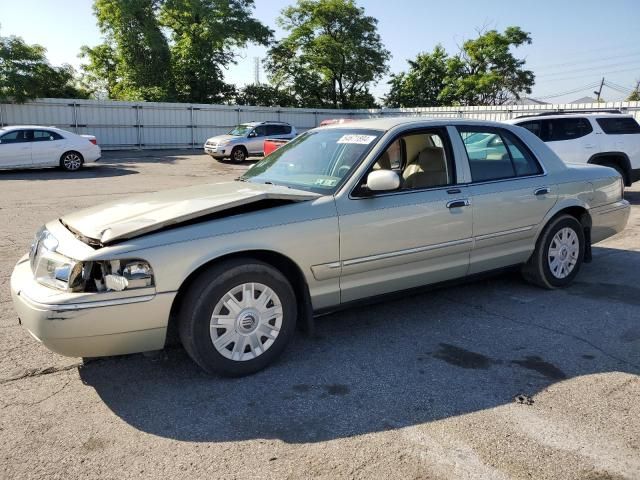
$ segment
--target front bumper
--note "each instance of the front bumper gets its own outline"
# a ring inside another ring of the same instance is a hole
[[[226,146],[216,145],[206,145],[205,143],[204,149],[205,153],[210,155],[216,158],[221,158],[228,157],[231,149]]]
[[[590,212],[592,222],[591,235],[591,240],[594,244],[623,231],[627,224],[630,213],[630,203],[625,200],[621,200],[615,203],[591,209]]]
[[[11,292],[14,305],[20,320],[30,334],[52,351],[67,356],[94,357],[127,354],[160,349],[164,347],[169,314],[176,292],[158,294],[154,292],[116,298],[111,293],[79,294],[61,292],[41,285],[33,279],[27,255],[18,262],[11,276]]]

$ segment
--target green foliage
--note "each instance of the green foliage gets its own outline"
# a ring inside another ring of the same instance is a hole
[[[93,48],[83,47],[81,55],[88,61],[82,66],[85,72],[84,81],[94,89],[113,99],[158,101],[223,102],[233,95],[234,87],[224,82],[222,71],[235,61],[234,49],[243,47],[249,42],[265,44],[271,39],[271,31],[251,16],[254,0],[95,0],[94,10],[105,39],[104,43]]]
[[[406,73],[392,74],[389,83],[391,87],[390,91],[384,100],[386,105],[392,107],[427,107],[444,105],[448,102],[440,96],[447,83],[447,62],[448,56],[442,45],[437,45],[431,53],[420,53],[415,60],[408,60],[410,70]]]
[[[299,107],[297,100],[294,95],[289,92],[270,85],[246,85],[236,94],[235,103],[239,105],[264,106]]]
[[[409,72],[394,75],[390,81],[391,89],[385,100],[386,105],[407,107],[414,106],[463,105],[500,105],[512,98],[520,98],[521,93],[530,93],[535,79],[533,72],[524,68],[525,61],[515,57],[510,49],[531,43],[531,36],[517,27],[509,27],[502,33],[492,30],[480,34],[477,38],[465,41],[458,55],[450,56],[439,46],[430,54],[419,54],[415,61],[410,61]]]
[[[74,71],[70,65],[64,65],[60,67],[54,67],[48,64],[45,54],[47,49],[37,44],[29,45],[20,37],[12,36],[8,37],[0,37],[0,101],[15,101],[21,103],[29,99],[51,97],[78,98],[87,98],[89,93],[75,86]]]
[[[160,24],[171,31],[171,53],[177,96],[180,101],[205,102],[220,102],[233,93],[233,88],[224,83],[222,70],[235,61],[234,49],[243,47],[249,42],[260,44],[268,44],[273,32],[251,16],[254,1],[244,0],[167,0],[162,3],[159,16]]]
[[[307,107],[359,108],[374,107],[375,100],[369,91],[369,86],[380,79],[388,70],[387,64],[390,54],[384,47],[377,31],[377,19],[365,15],[364,9],[357,6],[353,0],[298,0],[297,4],[284,9],[278,20],[280,26],[288,32],[288,36],[279,41],[270,49],[266,63],[266,68],[273,83],[278,86],[284,86],[294,93],[300,105]]]
[[[627,101],[640,101],[640,90],[636,89],[630,94],[626,100]]]

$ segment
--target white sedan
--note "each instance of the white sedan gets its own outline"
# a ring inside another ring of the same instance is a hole
[[[96,162],[101,156],[101,151],[94,136],[90,135],[79,135],[53,127],[27,126],[9,126],[0,128],[0,169],[17,168],[36,168],[58,166],[67,171],[79,170],[86,163]]]

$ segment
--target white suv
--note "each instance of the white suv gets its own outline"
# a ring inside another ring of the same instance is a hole
[[[602,112],[592,112],[566,111],[562,113],[546,113],[520,117],[508,122],[526,128],[543,140],[566,163],[587,163],[607,166],[615,169],[619,172],[627,186],[640,179],[640,126],[633,116],[616,111]]]
[[[209,138],[204,145],[204,149],[205,153],[219,160],[229,158],[233,161],[238,163],[244,161],[247,157],[254,156],[262,156],[264,153],[264,142],[266,138],[283,139],[289,140],[295,138],[297,133],[294,127],[287,123],[266,121],[267,122],[251,122],[238,125],[232,129],[229,133]]]

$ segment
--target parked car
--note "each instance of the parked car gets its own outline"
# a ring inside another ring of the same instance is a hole
[[[610,112],[567,112],[556,114],[547,113],[520,117],[509,122],[526,128],[539,137],[565,162],[594,164],[606,166],[616,169],[624,180],[626,186],[630,186],[634,182],[640,180],[640,126],[632,115]]]
[[[263,152],[264,150],[264,156],[268,155],[282,146],[289,142],[291,140],[283,139],[277,139],[269,138],[264,141]]]
[[[294,127],[287,123],[283,122],[251,122],[236,126],[227,135],[221,135],[209,138],[204,145],[204,151],[215,159],[222,160],[228,158],[235,162],[241,163],[247,158],[251,156],[264,156],[264,142],[266,138],[283,139],[294,139],[297,133]]]
[[[84,164],[98,161],[101,156],[101,150],[97,143],[96,137],[92,135],[78,135],[55,127],[33,126],[7,126],[0,128],[0,169],[19,168],[36,168],[58,166],[67,171],[79,170]]]
[[[348,118],[337,118],[333,119],[328,119],[322,120],[319,126],[325,126],[337,124],[340,124],[354,121],[354,119]]]
[[[162,349],[169,326],[174,324],[188,353],[204,370],[229,375],[246,375],[267,366],[283,351],[298,324],[309,325],[315,313],[331,310],[363,300],[508,267],[520,267],[526,280],[547,289],[565,287],[574,280],[583,261],[591,261],[591,245],[624,230],[631,209],[623,197],[622,179],[614,170],[594,165],[566,165],[537,137],[525,129],[505,124],[458,119],[387,118],[341,124],[310,130],[258,162],[236,181],[194,186],[139,196],[67,214],[46,224],[37,233],[30,252],[18,261],[11,278],[12,299],[23,325],[48,348],[64,355],[95,357]],[[484,156],[472,148],[479,133],[501,138]],[[402,329],[402,316],[388,320]]]

